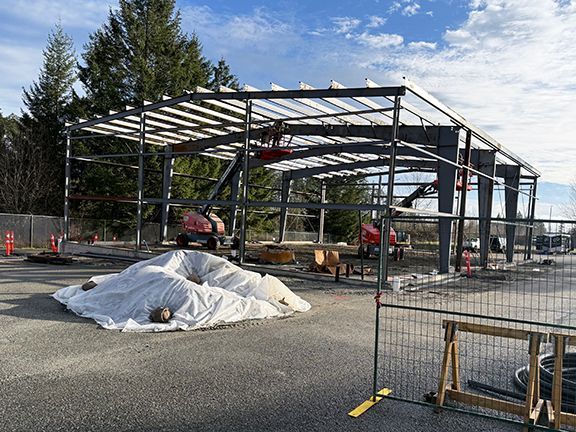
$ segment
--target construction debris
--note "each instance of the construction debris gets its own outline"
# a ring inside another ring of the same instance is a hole
[[[339,252],[332,250],[314,250],[315,256],[314,261],[311,265],[309,270],[314,272],[325,273],[327,272],[333,275],[346,273],[348,275],[355,268],[350,264],[345,264],[340,262]]]
[[[27,255],[27,261],[35,263],[47,264],[60,265],[65,265],[70,264],[74,262],[73,258],[68,256],[63,256],[59,254],[56,254],[48,252],[44,252],[37,254],[31,254]]]
[[[264,250],[260,252],[259,258],[259,262],[263,264],[283,264],[294,263],[296,262],[295,255],[293,250],[285,246],[273,245],[268,245]]]

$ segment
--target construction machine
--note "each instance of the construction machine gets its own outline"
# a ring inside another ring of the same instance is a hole
[[[209,203],[218,197],[224,188],[238,172],[241,169],[244,158],[244,153],[238,152],[212,190],[208,198],[208,203],[204,205],[197,211],[192,210],[184,212],[181,222],[183,232],[179,233],[176,238],[176,242],[178,246],[183,247],[187,246],[190,242],[195,242],[207,246],[208,249],[215,250],[221,245],[233,245],[237,242],[236,238],[225,235],[225,226],[222,220],[215,214],[211,212],[213,205]]]
[[[236,250],[239,241],[237,237],[225,236],[225,223],[215,214],[211,212],[213,206],[209,203],[218,197],[224,188],[241,169],[244,161],[244,153],[239,151],[232,160],[212,190],[205,205],[196,211],[191,210],[184,213],[181,222],[183,231],[177,235],[176,242],[178,246],[185,247],[191,242],[201,243],[211,250],[216,250],[219,245],[231,245]],[[267,160],[277,159],[292,153],[292,149],[280,148],[281,144],[286,146],[290,144],[291,138],[286,138],[285,134],[287,130],[285,124],[277,120],[273,125],[265,129],[261,138],[261,148],[255,150],[255,155],[258,159]]]
[[[358,256],[368,257],[380,254],[380,220],[374,219],[370,224],[362,224],[361,231],[361,245],[358,249]],[[393,217],[398,216],[403,213],[402,208],[410,208],[417,199],[436,193],[438,186],[438,180],[432,182],[420,185],[417,189],[397,204],[392,212]],[[402,232],[397,232],[390,226],[389,241],[389,247],[388,254],[393,256],[397,259],[403,259],[404,247],[409,247],[409,234]]]

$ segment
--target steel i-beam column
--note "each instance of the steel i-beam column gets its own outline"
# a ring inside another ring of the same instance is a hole
[[[231,190],[230,201],[237,201],[238,199],[240,183],[240,170],[231,178]],[[237,206],[238,205],[234,204],[230,206],[228,233],[229,236],[233,236],[236,230],[237,220],[236,214],[237,212]]]
[[[247,98],[245,109],[246,113],[245,122],[245,129],[244,146],[243,150],[244,154],[242,190],[241,222],[240,233],[240,245],[239,254],[240,264],[244,263],[245,253],[247,218],[248,194],[249,190],[248,186],[249,174],[249,159],[250,137],[252,106],[252,101]]]
[[[469,181],[469,168],[471,157],[471,148],[472,132],[468,129],[466,132],[466,141],[464,153],[464,166],[462,172],[462,183],[459,213],[460,219],[458,220],[457,243],[456,247],[455,268],[456,273],[461,271],[461,262],[463,250],[463,246],[465,222],[464,218],[466,214],[466,206],[467,192]]]
[[[506,262],[513,262],[516,227],[514,221],[517,217],[518,197],[519,193],[518,192],[520,181],[520,166],[508,165],[505,168],[504,179],[506,187],[505,190],[505,205],[506,219],[508,223],[506,226]]]
[[[162,214],[161,216],[160,239],[161,244],[167,240],[168,230],[169,207],[170,209],[169,201],[171,197],[171,192],[174,162],[172,150],[172,145],[166,145],[165,150],[163,168]]]
[[[140,129],[138,151],[138,180],[137,203],[137,215],[136,238],[136,250],[140,250],[142,239],[142,221],[144,178],[144,158],[143,154],[145,149],[145,121],[146,123],[145,113],[141,113],[140,118]]]
[[[532,248],[533,230],[535,215],[536,198],[537,188],[537,180],[538,179],[534,178],[534,183],[532,189],[530,219],[529,225],[530,225],[528,238],[526,239],[528,246],[527,255],[527,259],[532,259]]]
[[[323,209],[320,209],[319,220],[318,243],[323,244],[324,234],[325,212],[325,208],[321,208]],[[326,201],[326,184],[323,180],[321,183],[321,202],[323,205]]]
[[[70,216],[69,201],[71,182],[71,145],[70,132],[67,128],[66,133],[66,145],[65,168],[65,186],[64,193],[65,197],[64,204],[64,227],[63,240],[65,241],[69,240],[70,236]]]
[[[291,177],[289,172],[283,172],[282,176],[281,195],[281,203],[288,203],[290,194],[291,184]],[[278,242],[282,243],[285,239],[285,235],[287,223],[287,218],[288,208],[283,206],[280,210],[280,218],[279,235]]]
[[[478,171],[490,177],[478,176],[478,208],[480,221],[479,222],[480,252],[480,265],[485,269],[488,264],[488,259],[490,235],[493,199],[494,182],[491,178],[495,177],[496,156],[494,150],[475,150],[473,156],[474,161]]]
[[[457,167],[444,161],[438,160],[438,212],[453,214],[454,204]],[[438,156],[453,162],[457,164],[459,155],[459,128],[440,128],[438,144]],[[452,226],[452,220],[441,217],[438,222],[439,230],[439,273],[449,273]]]

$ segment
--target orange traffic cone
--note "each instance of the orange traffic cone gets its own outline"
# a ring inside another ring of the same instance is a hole
[[[6,256],[10,256],[10,251],[11,253],[10,246],[10,231],[6,230],[5,233],[5,254]]]
[[[14,254],[15,249],[15,245],[14,232],[12,229],[10,232],[10,254]]]
[[[54,234],[51,234],[50,238],[50,242],[51,250],[53,253],[57,253],[58,251],[58,249],[55,243],[55,238]]]

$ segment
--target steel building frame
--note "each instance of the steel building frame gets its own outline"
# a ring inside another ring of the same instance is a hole
[[[540,174],[536,169],[414,83],[405,79],[403,85],[382,87],[369,80],[364,88],[346,88],[333,80],[328,89],[316,89],[302,82],[299,90],[288,90],[272,83],[272,90],[262,91],[246,85],[241,92],[222,87],[218,93],[199,87],[194,91],[175,98],[165,96],[162,101],[145,104],[91,120],[82,120],[67,127],[65,209],[65,241],[69,238],[70,199],[91,199],[133,202],[137,207],[136,249],[142,244],[142,209],[145,203],[162,207],[161,241],[166,241],[169,207],[174,206],[198,206],[206,203],[205,199],[171,199],[172,177],[192,175],[174,172],[174,157],[197,154],[231,160],[239,151],[245,155],[242,174],[232,178],[232,199],[211,201],[216,205],[230,207],[231,231],[236,227],[236,209],[240,206],[241,261],[244,257],[246,212],[249,207],[280,207],[279,240],[284,240],[288,208],[308,208],[354,210],[375,210],[386,216],[394,209],[413,215],[417,213],[439,217],[439,267],[441,272],[448,272],[452,222],[459,219],[457,256],[461,255],[466,204],[466,188],[469,172],[478,176],[478,196],[482,260],[487,261],[494,184],[501,184],[506,190],[506,217],[511,220],[516,217],[518,194],[528,195],[530,200],[530,218],[534,217],[536,183]],[[312,176],[320,178],[351,176],[387,176],[387,199],[380,203],[361,204],[315,203],[290,203],[291,181]],[[71,195],[71,164],[74,160],[138,170],[138,189],[136,197],[108,197]],[[395,174],[407,171],[437,173],[439,185],[437,212],[426,212],[397,208],[393,205]],[[265,167],[282,172],[281,202],[252,202],[248,200],[248,172],[255,167]],[[73,141],[78,140],[117,137],[138,143],[138,153],[85,155],[73,154]],[[259,142],[275,122],[282,122],[284,135],[292,137],[286,147],[294,151],[278,160],[258,160]],[[144,197],[145,157],[160,156],[164,159],[162,197]],[[455,184],[458,170],[462,171],[463,187],[458,211],[454,210]],[[137,157],[138,165],[115,163],[114,158]],[[514,239],[516,225],[506,225],[506,237]],[[526,181],[530,184],[529,192],[524,189]],[[513,260],[511,250],[507,259]]]

